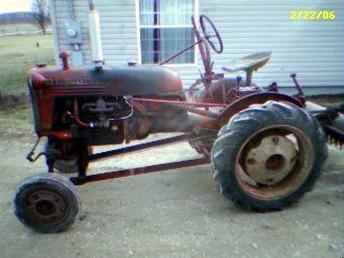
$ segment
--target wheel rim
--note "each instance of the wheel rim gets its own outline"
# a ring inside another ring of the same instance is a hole
[[[309,139],[302,130],[288,125],[266,127],[260,130],[247,139],[240,149],[237,156],[236,161],[235,176],[242,189],[251,196],[257,199],[264,200],[275,200],[289,195],[296,191],[306,180],[311,172],[314,159],[314,153],[312,145]]]
[[[25,210],[27,213],[28,217],[33,223],[46,224],[58,223],[64,220],[66,212],[67,206],[64,198],[59,193],[49,190],[38,190],[32,192],[28,194],[25,200]]]

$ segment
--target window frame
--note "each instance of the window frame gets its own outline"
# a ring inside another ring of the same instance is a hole
[[[137,47],[138,63],[142,65],[142,60],[141,39],[141,34],[140,13],[140,0],[135,0],[136,17],[136,21]],[[172,64],[174,63],[169,64],[165,64],[164,66],[175,67],[193,67],[198,66],[198,50],[197,46],[195,46],[194,51],[194,58],[193,63],[186,63]],[[191,0],[193,1],[194,11],[194,16],[198,21],[199,17],[199,0]],[[172,26],[166,26],[162,25],[157,27],[161,28],[168,27],[168,28],[179,27],[185,28],[185,26],[176,26],[170,25]],[[147,28],[152,27],[156,27],[154,26],[146,26]],[[190,25],[191,23],[191,17],[190,19]],[[159,65],[157,64],[151,64],[154,65]],[[145,64],[148,65],[150,64]]]

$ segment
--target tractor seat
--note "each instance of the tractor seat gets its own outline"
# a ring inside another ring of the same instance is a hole
[[[234,72],[243,71],[247,72],[248,71],[256,71],[267,63],[271,57],[271,52],[261,52],[253,54],[232,61],[229,67],[224,67],[222,68],[224,71],[234,73]]]
[[[271,52],[261,52],[253,54],[252,54],[236,60],[233,60],[229,67],[221,67],[224,71],[233,73],[235,72],[242,71],[246,72],[246,86],[250,86],[252,82],[252,80],[253,72],[264,66],[270,59],[271,57]]]

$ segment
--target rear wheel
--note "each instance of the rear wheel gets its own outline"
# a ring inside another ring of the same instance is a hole
[[[62,176],[57,174],[45,173],[25,179],[22,183],[18,185],[14,200],[15,215],[23,224],[40,233],[55,233],[67,230],[73,223],[80,209],[80,199],[76,188],[69,180]]]
[[[263,211],[279,210],[297,201],[308,191],[312,188],[320,174],[321,167],[327,156],[327,147],[324,135],[317,121],[304,111],[298,107],[271,101],[261,106],[244,110],[232,118],[229,123],[221,129],[212,149],[212,164],[215,178],[223,195],[242,208]]]

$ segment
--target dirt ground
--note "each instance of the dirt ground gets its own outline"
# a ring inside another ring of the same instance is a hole
[[[32,165],[23,158],[32,145],[28,137],[11,137],[3,133],[0,137],[1,172],[0,189],[0,258],[33,257],[54,257],[59,258],[70,257],[135,257],[139,258],[166,257],[217,257],[255,257],[259,258],[292,257],[332,257],[339,258],[344,256],[343,190],[344,168],[343,153],[331,147],[330,157],[324,169],[324,174],[313,192],[309,193],[300,203],[282,212],[261,214],[244,212],[234,207],[217,192],[208,165],[125,179],[103,183],[94,183],[80,188],[83,204],[82,212],[73,227],[65,233],[45,235],[32,232],[17,221],[13,214],[11,202],[16,184],[25,177],[44,170],[43,162]],[[174,160],[196,155],[187,144],[179,144],[153,151],[136,154],[129,157],[122,157],[102,162],[92,167],[93,172],[105,168],[123,168],[167,160]]]

